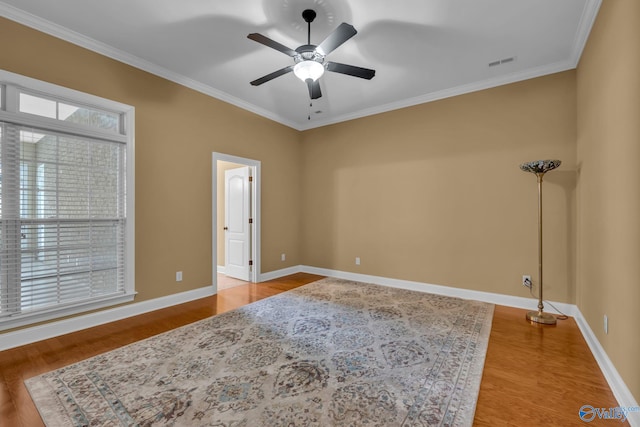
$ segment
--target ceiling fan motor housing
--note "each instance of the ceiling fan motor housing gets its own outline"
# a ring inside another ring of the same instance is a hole
[[[320,63],[324,63],[325,57],[316,51],[316,45],[303,45],[294,50],[299,54],[294,57],[294,60],[296,63],[307,60],[312,60]]]

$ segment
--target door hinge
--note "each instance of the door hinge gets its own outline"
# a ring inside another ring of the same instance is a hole
[[[253,182],[253,177],[251,176],[248,177],[249,181],[249,182]]]
[[[253,261],[251,260],[249,260],[249,266],[253,266]]]
[[[249,218],[249,224],[253,224],[253,219],[251,218]]]

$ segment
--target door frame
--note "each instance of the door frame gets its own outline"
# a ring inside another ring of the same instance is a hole
[[[250,167],[253,181],[253,188],[251,192],[251,210],[250,214],[253,221],[253,229],[251,235],[251,257],[253,264],[249,276],[251,282],[256,283],[259,281],[260,273],[260,249],[261,221],[260,217],[261,207],[260,203],[261,197],[261,162],[256,160],[235,156],[217,152],[213,152],[212,155],[212,282],[215,294],[218,290],[217,281],[217,245],[218,241],[217,218],[217,183],[218,161],[224,161]]]

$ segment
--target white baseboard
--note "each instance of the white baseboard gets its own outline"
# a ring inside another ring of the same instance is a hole
[[[202,288],[89,314],[16,331],[1,334],[0,351],[115,321],[213,295],[216,293],[211,285]],[[299,265],[258,275],[260,282],[271,280],[301,272],[349,280],[364,282],[461,298],[470,299],[519,308],[534,308],[538,305],[535,299],[444,286],[361,274],[301,265]],[[621,407],[630,408],[638,407],[638,404],[578,308],[573,304],[553,303],[563,313],[574,317],[581,332]],[[628,414],[629,424],[634,427],[640,427],[640,411]]]
[[[574,317],[579,328],[611,389],[620,407],[627,408],[638,408],[639,405],[621,377],[591,328],[582,314],[580,310],[576,306],[576,313]],[[640,427],[640,412],[633,412],[628,414],[627,418],[631,427]]]
[[[28,344],[50,338],[100,325],[153,311],[210,296],[215,294],[213,286],[209,286],[171,295],[137,303],[130,304],[114,308],[41,325],[6,333],[0,335],[0,351]]]
[[[299,266],[294,266],[278,270],[265,273],[259,274],[258,281],[261,282],[272,280],[289,275],[297,273],[302,272],[302,266],[298,265]]]
[[[5,350],[88,328],[138,315],[213,295],[216,293],[211,285],[197,289],[137,303],[130,304],[118,307],[54,322],[0,334],[0,351]],[[265,281],[300,272],[302,266],[296,266],[259,275],[259,281]],[[217,266],[217,271],[224,274],[225,266]]]
[[[308,273],[343,279],[376,284],[405,289],[431,293],[435,294],[474,300],[513,307],[529,309],[537,309],[537,299],[486,292],[418,282],[340,271],[307,266],[302,266],[300,271]],[[552,304],[566,315],[573,316],[577,306],[572,304],[553,302]]]
[[[526,298],[486,292],[463,289],[417,282],[402,280],[320,268],[308,266],[301,266],[301,272],[337,278],[381,285],[442,295],[476,300],[518,308],[536,309],[538,300],[531,298]],[[621,408],[638,408],[638,404],[630,391],[576,305],[564,303],[551,302],[555,306],[565,314],[574,317],[578,326],[613,393]],[[632,427],[640,427],[640,412],[630,412],[627,419]]]
[[[217,273],[224,274],[226,273],[226,266],[217,265],[217,270],[216,268]]]

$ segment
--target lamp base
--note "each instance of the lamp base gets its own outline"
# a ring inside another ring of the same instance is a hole
[[[531,322],[539,323],[549,325],[555,325],[557,322],[556,317],[550,314],[539,311],[531,311],[526,314],[526,319]]]

